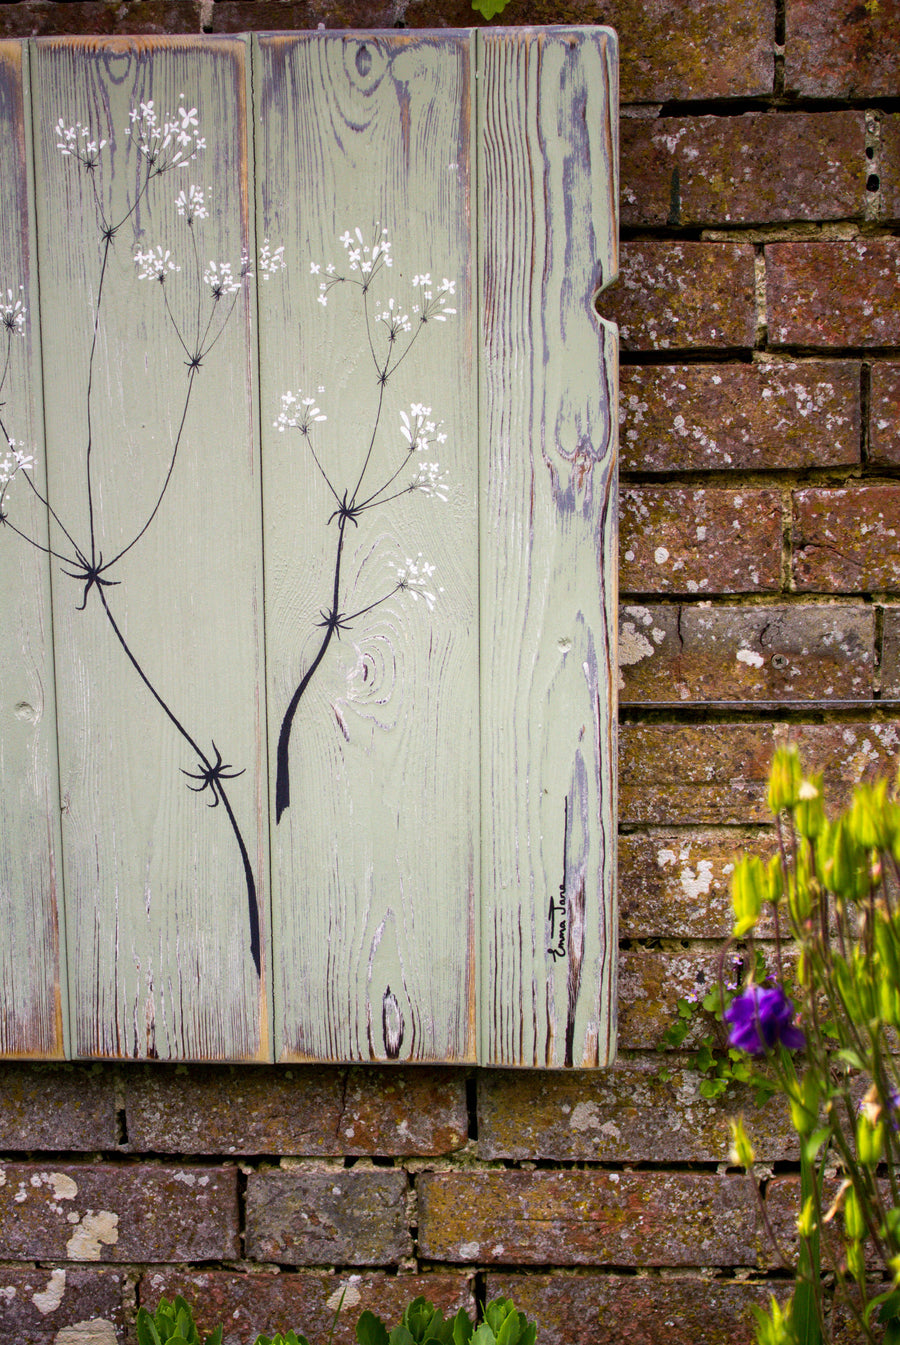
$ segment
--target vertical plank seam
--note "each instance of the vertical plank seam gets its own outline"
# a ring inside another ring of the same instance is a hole
[[[49,610],[49,641],[48,668],[53,688],[54,721],[52,738],[56,785],[56,812],[54,844],[57,848],[52,864],[55,898],[64,1058],[73,1059],[73,1007],[70,993],[64,851],[65,844],[62,825],[62,784],[60,766],[56,636],[56,617],[52,576],[52,560],[48,555],[47,586]],[[33,40],[22,40],[22,121],[24,138],[29,252],[34,277],[33,292],[36,300],[32,308],[34,343],[38,368],[34,390],[33,402],[43,453],[45,489],[49,489],[44,412],[45,390],[42,323],[40,252],[37,245],[37,209],[35,185],[35,150],[34,101],[32,95],[32,54],[36,47]],[[50,519],[47,513],[48,544],[50,540]]]
[[[258,684],[263,701],[257,712],[257,721],[262,727],[259,798],[265,817],[265,853],[258,858],[261,879],[265,870],[266,894],[264,905],[257,898],[260,922],[265,931],[265,973],[260,988],[268,1025],[267,1057],[271,1061],[275,1061],[274,965],[272,891],[272,842],[269,809],[269,777],[268,663],[267,659],[266,598],[265,499],[263,487],[262,436],[262,393],[260,301],[258,206],[256,139],[259,45],[257,34],[243,34],[247,56],[245,77],[247,82],[247,129],[249,237],[257,264],[253,309],[255,328],[250,355],[253,384],[252,405],[255,411],[255,451],[259,477],[261,662]]]
[[[477,577],[476,617],[478,774],[477,791],[477,860],[473,867],[473,878],[476,883],[474,933],[476,943],[474,961],[475,1035],[475,1062],[480,1067],[484,1059],[483,1022],[484,1018],[483,971],[485,934],[483,927],[485,882],[484,809],[484,766],[485,750],[482,707],[482,533],[485,512],[484,489],[487,483],[482,481],[482,376],[483,342],[480,338],[483,307],[483,283],[481,233],[481,152],[482,114],[479,81],[484,39],[476,27],[470,31],[470,69],[469,76],[471,104],[470,149],[472,239],[474,284],[472,328],[476,357],[473,364],[475,382],[476,456],[476,531],[477,553],[475,572]]]

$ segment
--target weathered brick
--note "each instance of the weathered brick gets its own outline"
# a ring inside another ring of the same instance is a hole
[[[0,1243],[4,1260],[135,1261],[209,1260],[235,1257],[238,1252],[238,1219],[236,1170],[217,1167],[119,1167],[103,1164],[0,1164]]]
[[[620,493],[620,589],[624,593],[708,594],[774,591],[781,587],[782,509],[780,492],[750,488],[743,490],[691,488],[668,486],[625,487]]]
[[[869,425],[869,458],[873,463],[895,466],[900,464],[900,362],[880,362],[872,364],[871,375]]]
[[[843,242],[784,242],[765,246],[768,333],[773,344],[812,347],[872,347],[900,345],[900,239],[878,238]]]
[[[299,1167],[252,1173],[247,1181],[246,1252],[252,1259],[298,1265],[337,1264],[376,1265],[395,1263],[413,1251],[405,1209],[407,1178],[402,1170]]]
[[[880,218],[885,221],[900,221],[900,113],[884,114],[881,121],[880,132],[880,147],[878,172],[880,199]]]
[[[786,0],[785,81],[788,92],[814,97],[834,97],[895,96],[900,82],[900,52],[896,39],[900,24],[900,0],[878,0],[878,4],[867,4],[854,0]]]
[[[478,1075],[479,1156],[488,1159],[624,1162],[727,1162],[732,1140],[727,1118],[744,1110],[751,1113],[754,1144],[760,1161],[796,1160],[798,1152],[786,1105],[774,1098],[763,1109],[754,1108],[751,1089],[734,1084],[713,1104],[698,1093],[702,1077],[684,1058],[652,1057],[619,1062],[611,1069],[590,1074],[484,1071]],[[671,1077],[663,1082],[657,1077],[662,1063]]]
[[[645,703],[772,699],[786,701],[833,699],[871,699],[873,691],[874,637],[874,612],[871,607],[839,605],[807,605],[751,607],[659,604],[621,607],[619,636],[620,702]]]
[[[859,362],[810,360],[801,362],[769,361],[746,364],[701,364],[674,366],[623,366],[620,371],[621,466],[623,471],[684,471],[734,469],[779,469],[847,464],[859,462],[860,425]]]
[[[751,853],[767,858],[774,852],[775,836],[769,829],[736,829],[657,831],[621,834],[618,842],[618,867],[619,929],[621,938],[724,938],[730,934],[734,920],[730,892],[730,879],[736,857]],[[757,927],[762,937],[769,937],[773,933],[769,918],[764,916]]]
[[[29,1345],[58,1345],[62,1329],[89,1321],[97,1323],[97,1335],[84,1338],[84,1345],[105,1345],[106,1337],[114,1341],[124,1338],[126,1313],[124,1303],[128,1288],[125,1274],[109,1270],[90,1270],[68,1266],[54,1269],[0,1269],[0,1334],[4,1341],[25,1342]],[[105,1337],[100,1334],[102,1324],[108,1324]]]
[[[845,489],[812,488],[793,492],[793,583],[798,590],[830,593],[900,589],[900,485],[864,485]]]
[[[180,1294],[192,1305],[201,1334],[224,1322],[226,1341],[253,1341],[260,1332],[269,1335],[291,1329],[315,1342],[328,1340],[333,1327],[335,1345],[353,1345],[355,1323],[366,1309],[380,1315],[389,1327],[398,1322],[405,1306],[418,1295],[426,1296],[449,1317],[463,1307],[473,1316],[475,1311],[473,1285],[470,1276],[442,1274],[389,1276],[382,1273],[337,1275],[318,1272],[253,1273],[203,1272],[169,1269],[146,1274],[139,1283],[139,1301],[152,1310],[161,1298]]]
[[[210,11],[210,31],[217,33],[237,33],[247,31],[287,31],[315,29],[321,22],[327,29],[356,28],[390,28],[402,21],[404,5],[402,0],[384,0],[380,4],[368,0],[305,0],[301,3],[291,0],[216,0]]]
[[[590,24],[601,22],[612,26],[619,33],[621,98],[623,102],[659,102],[664,100],[751,96],[771,92],[773,83],[771,52],[771,16],[764,0],[698,0],[686,7],[681,0],[609,0],[600,8],[586,0],[512,0],[494,22],[501,25]],[[471,27],[474,15],[467,0],[401,0],[399,16],[411,27]],[[718,38],[714,46],[709,41],[709,32],[715,30]]]
[[[720,946],[715,945],[704,951],[689,949],[675,953],[643,948],[619,952],[619,1045],[622,1050],[655,1050],[661,1046],[664,1033],[677,1017],[678,998],[701,999],[718,982],[720,967]],[[683,1044],[684,1049],[695,1049],[709,1030],[709,1023],[699,1016],[692,1024]]]
[[[618,323],[622,350],[715,349],[754,346],[756,332],[755,261],[753,246],[742,243],[646,241],[626,243],[621,247],[619,280],[597,300],[601,315]]]
[[[882,697],[900,697],[900,607],[886,607],[883,611],[883,639],[881,669],[881,685]]]
[[[4,1152],[50,1150],[90,1151],[115,1148],[118,1136],[116,1112],[115,1081],[112,1071],[101,1066],[49,1065],[22,1065],[6,1062],[0,1075],[0,1149]]]
[[[900,740],[900,720],[857,724],[714,724],[692,725],[662,724],[623,724],[619,736],[619,798],[621,823],[637,825],[733,825],[771,821],[766,804],[767,778],[775,745],[796,741],[807,770],[824,773],[827,798],[833,807],[846,805],[853,785],[874,776],[893,774]]]
[[[126,1111],[129,1142],[133,1149],[159,1152],[297,1155],[435,1155],[450,1152],[465,1142],[468,1126],[463,1075],[428,1069],[400,1073],[371,1066],[356,1070],[324,1066],[240,1068],[227,1067],[169,1068],[158,1066],[126,1075]]]
[[[864,217],[866,202],[865,115],[860,111],[777,114],[748,113],[738,116],[664,117],[656,120],[624,117],[621,122],[621,221],[624,226],[676,226],[761,223],[789,220],[822,220]]]
[[[780,1282],[762,1284],[721,1280],[697,1276],[683,1278],[654,1275],[621,1276],[612,1274],[521,1275],[493,1272],[487,1275],[486,1297],[504,1296],[513,1299],[518,1309],[539,1323],[538,1339],[546,1345],[643,1345],[751,1345],[755,1337],[751,1304],[768,1308],[772,1293],[783,1303],[790,1291],[790,1285]]]
[[[420,1252],[431,1260],[481,1264],[600,1265],[756,1265],[760,1251],[754,1195],[743,1176],[662,1172],[544,1171],[493,1171],[422,1174],[418,1182]]]
[[[54,3],[50,0],[27,0],[25,3],[0,3],[0,38],[14,38],[57,35],[170,34],[201,32],[201,0],[121,0],[117,3],[101,0],[79,3]]]

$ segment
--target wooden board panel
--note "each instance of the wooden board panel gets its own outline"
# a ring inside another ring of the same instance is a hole
[[[254,249],[247,124],[249,55],[244,39],[46,40],[32,46],[32,73],[49,493],[54,510],[54,624],[73,1053],[77,1055],[251,1060],[268,1057],[265,756],[263,722],[259,476],[254,404],[253,296],[240,257]]]
[[[481,1063],[502,1065],[589,1066],[610,1061],[615,1049],[615,867],[616,329],[596,319],[591,295],[616,275],[617,111],[615,36],[607,30],[486,30],[479,35],[478,74],[479,104],[478,218],[480,267],[482,514],[481,538],[482,902]]]
[[[475,1057],[478,829],[477,423],[472,280],[471,35],[403,33],[282,36],[259,39],[255,87],[262,91],[256,124],[260,233],[291,242],[287,282],[260,290],[261,386],[265,510],[276,1035],[279,1058],[469,1060]]]
[[[0,1056],[58,1057],[66,1048],[64,931],[60,887],[60,833],[52,637],[46,508],[38,497],[46,492],[40,397],[40,338],[32,218],[29,206],[30,139],[26,117],[27,65],[20,43],[4,42],[0,44],[0,308],[0,433],[5,441],[0,449],[0,511],[9,526],[0,530],[0,688],[0,837],[4,837],[0,864]],[[18,466],[33,457],[33,466]]]

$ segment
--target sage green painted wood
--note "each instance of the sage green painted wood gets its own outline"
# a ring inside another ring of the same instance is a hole
[[[211,311],[214,331],[231,298],[214,302],[200,275],[212,259],[240,271],[241,248],[253,251],[253,216],[247,148],[248,48],[243,39],[38,40],[31,51],[49,497],[70,536],[54,528],[54,546],[71,560],[53,567],[54,623],[73,1054],[79,1056],[254,1060],[268,1058],[266,820],[262,668],[262,604],[258,452],[254,421],[254,300],[246,285],[236,296],[230,320],[197,371],[188,366]],[[173,113],[188,137],[206,136],[207,148],[188,166],[157,175],[130,215],[145,165],[129,113],[152,101],[160,118]],[[258,977],[250,952],[250,911],[242,857],[223,802],[212,784],[201,791],[202,752],[212,767],[217,750],[239,776],[223,785],[246,844],[262,926],[263,977]],[[93,170],[59,152],[58,120],[91,128],[80,147],[105,138]],[[96,559],[110,560],[146,532],[103,576],[109,588],[71,577],[74,545],[91,560],[91,498]],[[132,253],[157,246],[171,251],[178,266],[163,282],[139,279]],[[175,197],[193,184],[205,191],[209,217],[190,224],[175,211]],[[121,222],[107,256],[98,209],[108,223]],[[154,516],[176,443],[180,444],[168,488]],[[93,362],[90,351],[99,296],[101,307]],[[184,334],[175,338],[165,303]]]
[[[49,566],[45,554],[24,539],[47,547],[47,512],[19,470],[0,504],[10,526],[0,529],[0,778],[0,1006],[0,1055],[54,1058],[66,1054],[64,927],[60,887],[60,834]],[[0,364],[4,371],[0,393],[0,432],[37,461],[29,475],[37,491],[44,491],[37,280],[28,187],[30,152],[27,117],[27,60],[21,43],[0,41],[0,303],[14,328],[0,327]],[[27,309],[20,329],[16,323],[16,304]],[[9,457],[4,443],[0,460]]]
[[[482,364],[480,414],[482,493],[481,555],[482,881],[482,968],[479,1060],[495,1065],[590,1066],[610,1061],[615,1052],[615,866],[616,331],[594,315],[591,293],[615,277],[616,263],[617,142],[616,39],[610,30],[483,30],[478,45],[478,211]]]
[[[473,276],[470,34],[325,34],[260,37],[257,47],[257,175],[259,232],[288,243],[286,282],[260,287],[261,412],[265,503],[276,1047],[279,1059],[473,1060],[475,1056],[478,834],[477,422]],[[359,228],[367,246],[387,227],[394,263],[372,279],[370,313],[408,313],[416,341],[387,384],[363,496],[399,469],[397,489],[411,480],[399,415],[414,403],[428,406],[446,439],[411,461],[437,461],[447,476],[447,501],[411,492],[346,522],[338,607],[351,615],[392,590],[399,567],[422,556],[434,565],[434,609],[402,590],[334,634],[299,704],[291,734],[289,806],[276,824],[276,747],[286,706],[323,644],[322,614],[332,607],[340,518],[329,521],[346,489],[351,500],[373,435],[379,399],[378,362],[387,348],[385,324],[370,323],[371,350],[358,287],[339,283],[318,302],[328,263],[351,276],[339,235]],[[301,389],[328,418],[310,426],[310,440],[334,489],[332,494],[301,432],[274,428],[284,391]],[[449,320],[421,325],[413,307],[424,292],[412,279],[431,272],[433,297],[444,277],[457,282]]]

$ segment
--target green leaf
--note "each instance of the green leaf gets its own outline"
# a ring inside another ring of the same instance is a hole
[[[136,1322],[137,1336],[139,1345],[162,1345],[161,1337],[151,1316],[146,1308],[141,1307],[138,1312]]]
[[[812,1164],[815,1160],[823,1144],[828,1140],[830,1132],[828,1128],[823,1128],[812,1133],[804,1143],[802,1153],[807,1163]]]
[[[723,1078],[716,1078],[714,1079],[704,1079],[699,1086],[699,1093],[706,1099],[711,1100],[720,1096],[726,1091],[728,1084],[728,1080]]]
[[[355,1332],[359,1345],[389,1345],[389,1336],[386,1328],[382,1320],[369,1310],[364,1310],[357,1322]]]
[[[452,1322],[452,1339],[453,1345],[469,1345],[473,1332],[473,1324],[465,1308],[460,1308]]]
[[[472,8],[482,14],[484,18],[489,20],[501,12],[506,6],[509,0],[472,0]]]

